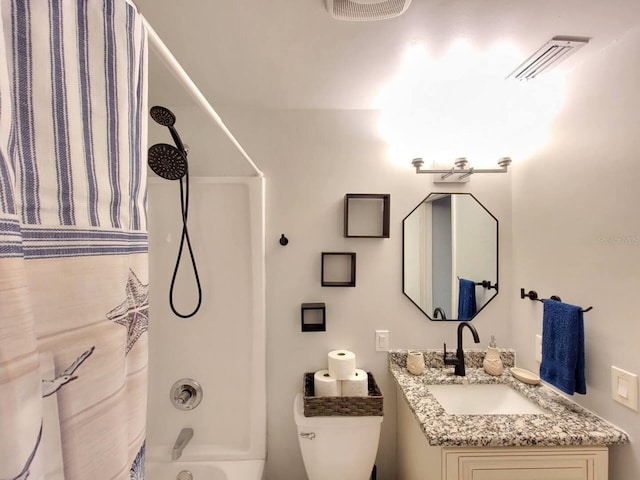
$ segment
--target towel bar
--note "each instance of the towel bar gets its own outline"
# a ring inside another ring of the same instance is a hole
[[[528,298],[533,301],[538,301],[542,302],[545,300],[539,298],[536,291],[531,290],[527,293],[525,293],[525,289],[521,287],[520,297],[521,299]],[[549,299],[556,301],[562,301],[560,297],[556,295],[552,295]],[[591,306],[585,309],[581,309],[581,312],[586,313],[594,308]]]
[[[480,282],[475,282],[473,283],[477,286],[482,286],[482,287],[490,290],[491,289],[495,289],[497,292],[498,288],[498,284],[497,283],[493,284],[492,285],[491,280],[484,280]],[[457,276],[457,279],[460,280],[460,276]]]
[[[492,285],[491,281],[489,280],[484,280],[480,282],[474,282],[476,286],[482,286],[482,287],[490,290],[491,289],[495,289],[497,292],[498,287],[497,283]]]

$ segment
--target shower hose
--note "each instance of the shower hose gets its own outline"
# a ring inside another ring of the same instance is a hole
[[[180,185],[180,193],[182,220],[183,225],[180,243],[170,287],[169,298],[170,308],[175,315],[181,318],[189,318],[195,315],[200,308],[202,301],[202,290],[196,262],[190,241],[187,224],[189,201],[189,176],[188,171],[185,176],[186,182],[186,188],[183,184],[183,180],[179,179]],[[180,313],[176,308],[174,304],[174,291],[176,279],[183,253],[185,243],[186,243],[194,273],[198,294],[198,299],[197,304],[191,312],[186,314]]]

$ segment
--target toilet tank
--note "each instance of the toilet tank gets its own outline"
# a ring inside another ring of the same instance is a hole
[[[297,427],[298,439],[305,467],[309,480],[368,480],[374,465],[379,441],[381,424],[383,419],[381,416],[327,416],[305,417],[303,413],[303,399],[302,394],[297,394],[294,403],[294,417]]]

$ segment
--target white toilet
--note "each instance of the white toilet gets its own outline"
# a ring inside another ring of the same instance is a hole
[[[310,480],[369,480],[375,462],[383,416],[326,416],[304,417],[304,407],[302,394],[297,394],[294,403],[294,418],[297,426],[298,438],[307,475]]]

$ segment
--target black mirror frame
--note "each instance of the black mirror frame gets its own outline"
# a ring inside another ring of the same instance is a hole
[[[470,321],[477,317],[480,312],[498,295],[499,291],[499,221],[473,194],[465,192],[431,192],[408,213],[404,218],[402,222],[402,292],[430,321],[454,321],[458,322],[463,321],[458,319],[447,319],[433,318],[418,305],[410,296],[406,294],[405,285],[405,220],[426,201],[431,195],[467,195],[474,199],[496,222],[496,283],[494,287],[496,291],[494,295],[485,302],[476,312],[472,318],[467,320]]]

